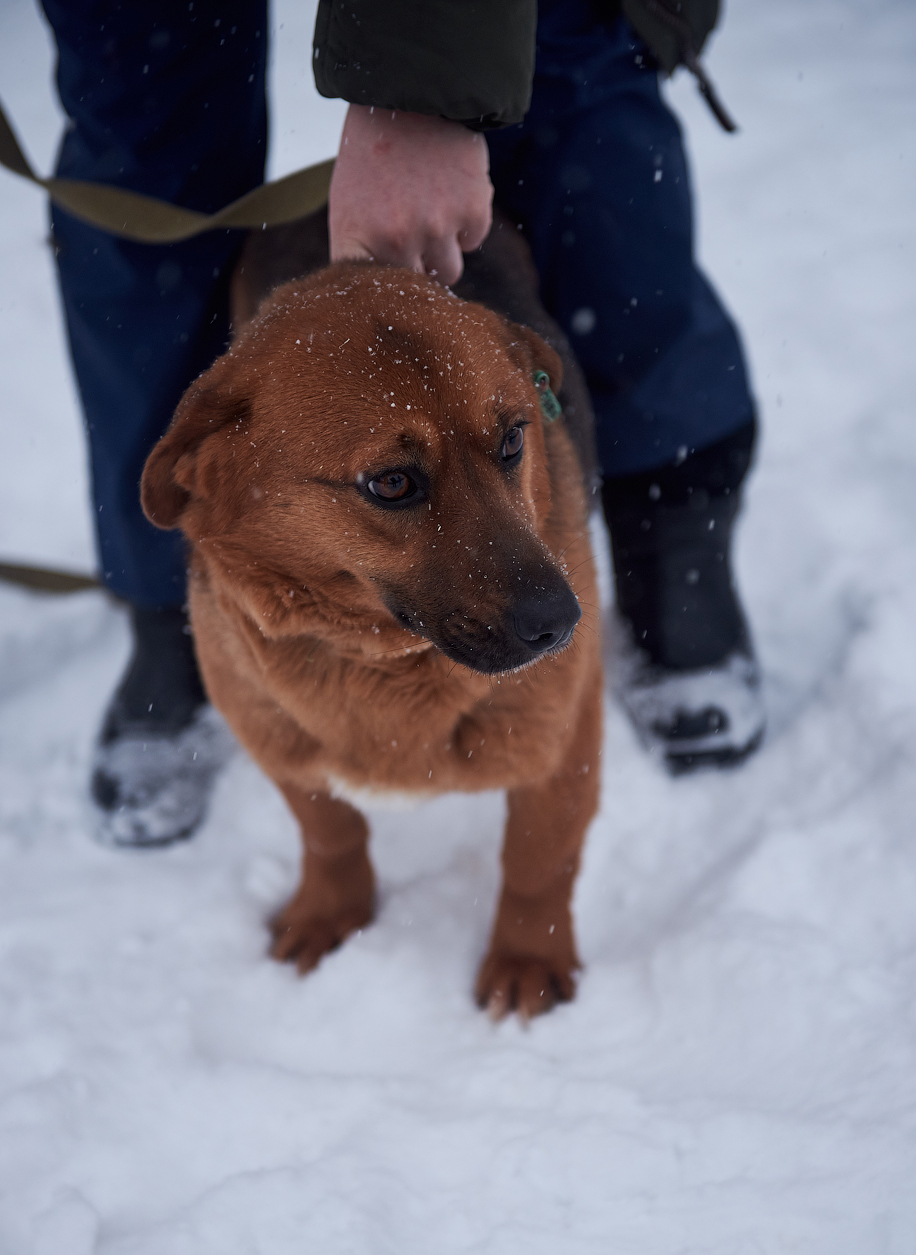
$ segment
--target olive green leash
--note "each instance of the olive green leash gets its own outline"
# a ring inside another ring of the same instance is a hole
[[[54,203],[84,222],[125,239],[154,244],[176,243],[216,228],[262,229],[294,221],[311,213],[326,203],[334,160],[329,159],[257,187],[212,215],[169,204],[162,200],[108,185],[54,177],[42,178],[34,172],[0,104],[0,164],[10,171],[45,189]]]
[[[33,591],[60,594],[76,593],[101,588],[100,582],[93,577],[48,568],[17,564],[0,563],[0,582],[11,584]]]

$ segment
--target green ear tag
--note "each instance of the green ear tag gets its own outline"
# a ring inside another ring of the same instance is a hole
[[[550,377],[545,371],[538,371],[533,374],[533,382],[539,395],[541,411],[546,421],[552,423],[562,416],[562,409],[557,398],[550,388]]]

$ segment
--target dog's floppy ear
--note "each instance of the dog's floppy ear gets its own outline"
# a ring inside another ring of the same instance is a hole
[[[149,455],[141,479],[141,501],[146,516],[155,526],[167,530],[177,526],[186,507],[197,489],[197,455],[201,444],[210,435],[232,421],[244,420],[249,413],[247,399],[241,390],[233,392],[233,379],[236,374],[236,363],[231,353],[226,353],[188,388],[180,402],[170,426]]]
[[[533,376],[536,372],[543,371],[549,376],[549,388],[556,395],[562,384],[563,368],[561,359],[556,351],[546,343],[544,339],[529,327],[514,323],[508,323],[509,330],[514,342],[510,347],[510,352],[517,362]]]

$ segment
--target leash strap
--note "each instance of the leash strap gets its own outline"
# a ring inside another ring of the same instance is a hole
[[[273,182],[261,185],[211,215],[176,206],[155,198],[112,186],[68,179],[39,177],[30,165],[0,103],[0,164],[12,172],[45,189],[56,204],[84,222],[125,239],[154,244],[176,243],[216,228],[260,229],[276,226],[302,218],[326,203],[334,160],[330,159],[300,170]]]
[[[0,563],[0,581],[36,591],[62,594],[79,592],[102,587],[96,578],[47,568],[16,564]]]
[[[722,128],[730,134],[738,130],[737,126],[721,101],[712,82],[709,78],[699,60],[699,55],[690,25],[683,17],[667,8],[663,0],[641,0],[643,6],[649,13],[673,32],[678,40],[680,48],[680,61],[696,79],[699,91]],[[678,2],[676,7],[679,11],[681,6]]]

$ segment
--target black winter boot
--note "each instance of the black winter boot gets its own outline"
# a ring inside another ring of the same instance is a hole
[[[704,765],[728,765],[742,760],[760,744],[764,726],[758,671],[747,625],[733,582],[730,560],[732,529],[740,507],[740,487],[750,465],[756,429],[753,421],[730,436],[671,465],[652,471],[605,480],[601,496],[611,537],[618,609],[632,647],[622,665],[621,697],[644,742],[662,753],[670,770],[680,772]]]
[[[131,660],[106,712],[96,749],[91,789],[100,817],[98,836],[104,844],[128,846],[164,845],[190,836],[203,818],[217,772],[231,750],[231,739],[217,713],[208,705],[199,674],[186,613],[182,607],[130,607],[134,646]]]

